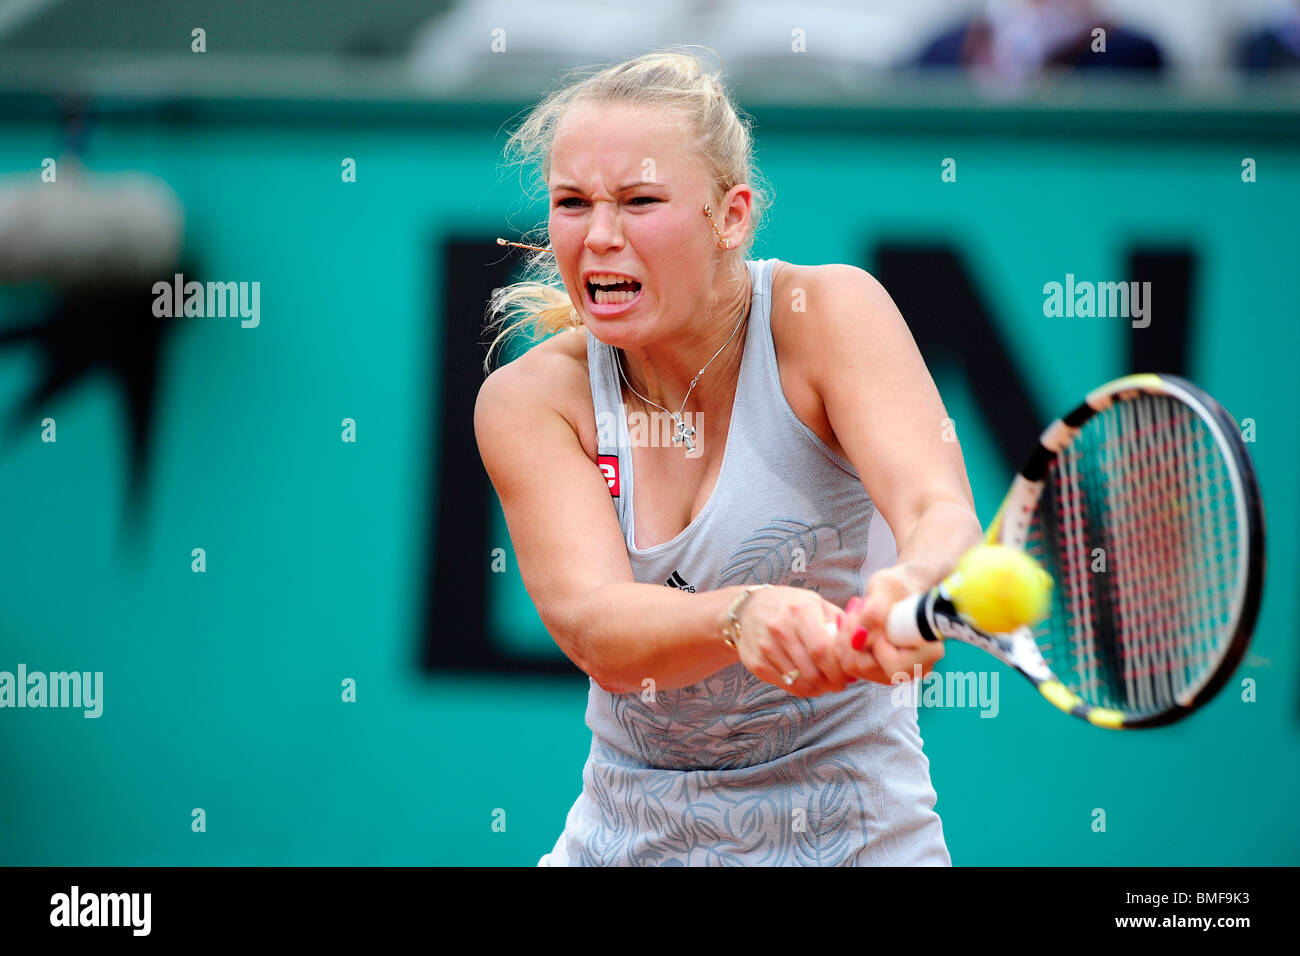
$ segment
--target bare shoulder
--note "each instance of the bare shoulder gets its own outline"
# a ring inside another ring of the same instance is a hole
[[[519,426],[552,415],[558,415],[572,426],[590,457],[595,460],[595,427],[587,365],[585,330],[558,332],[519,357],[493,371],[480,387],[475,410],[475,426],[481,444],[486,436],[489,442],[496,426],[505,426],[517,431]]]
[[[892,301],[879,281],[867,271],[855,266],[844,264],[802,265],[780,262],[774,271],[772,297],[775,335],[778,314],[789,331],[805,331],[814,324],[821,329],[828,322],[860,323],[874,319],[890,321],[896,313]]]
[[[864,269],[845,264],[803,265],[781,262],[774,271],[772,294],[772,335],[782,369],[783,382],[790,375],[791,390],[798,392],[802,385],[821,393],[819,377],[836,359],[844,360],[843,346],[868,342],[881,344],[902,335],[910,342],[910,335],[894,303],[880,282]]]
[[[558,332],[532,347],[522,355],[492,372],[485,381],[483,388],[505,391],[520,389],[531,391],[535,400],[543,400],[553,404],[563,404],[564,397],[574,390],[590,395],[587,370],[586,335],[584,330]]]

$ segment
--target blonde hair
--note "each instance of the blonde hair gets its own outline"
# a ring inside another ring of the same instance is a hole
[[[557,128],[569,109],[580,102],[624,103],[665,108],[692,121],[699,153],[709,170],[716,201],[738,183],[749,183],[753,191],[750,226],[746,237],[731,250],[741,256],[749,250],[768,200],[753,159],[753,142],[748,118],[738,109],[724,85],[720,69],[710,69],[692,47],[674,47],[636,57],[565,85],[546,96],[511,135],[504,152],[510,162],[534,169],[542,192],[547,190],[551,152]],[[534,340],[556,332],[582,327],[562,282],[552,253],[531,253],[525,265],[526,280],[495,290],[489,303],[490,327],[505,324],[489,346],[485,370],[497,345],[516,332],[531,331]]]

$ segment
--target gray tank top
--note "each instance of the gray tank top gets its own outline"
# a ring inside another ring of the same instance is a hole
[[[860,680],[838,693],[806,699],[760,681],[738,662],[687,688],[612,695],[591,680],[585,721],[594,735],[579,796],[553,849],[538,865],[950,865],[913,703],[894,704],[892,687]],[[747,263],[754,288],[732,418],[716,486],[702,512],[673,540],[642,549],[634,543],[635,488],[629,427],[613,348],[587,335],[590,381],[600,437],[599,453],[637,581],[702,592],[729,586],[768,583],[809,588],[839,607],[863,591],[867,576],[896,562],[895,539],[863,488],[859,474],[796,418],[781,389],[770,323],[773,260]]]

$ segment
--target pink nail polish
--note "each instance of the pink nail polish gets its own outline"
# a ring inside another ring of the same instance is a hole
[[[859,627],[853,634],[851,640],[851,646],[856,650],[860,651],[865,648],[867,639],[867,630],[863,627]]]

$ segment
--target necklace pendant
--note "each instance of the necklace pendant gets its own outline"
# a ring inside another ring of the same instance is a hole
[[[679,419],[676,419],[675,433],[672,438],[673,442],[679,444],[684,443],[688,453],[693,452],[695,448],[693,440],[695,433],[695,429]]]

